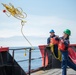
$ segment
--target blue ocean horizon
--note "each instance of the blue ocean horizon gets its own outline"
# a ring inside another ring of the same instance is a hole
[[[29,59],[29,50],[16,50],[16,51],[14,51],[14,58],[18,63],[21,67],[26,72],[28,71],[28,67],[29,67],[29,60],[28,59]],[[34,48],[36,49],[31,51],[31,59],[33,59],[33,60],[31,60],[31,71],[32,69],[36,69],[42,66],[42,59],[35,59],[35,58],[38,58],[41,57],[41,54],[39,48],[35,46]],[[19,48],[26,48],[26,47],[10,47],[9,49],[19,49]],[[9,50],[10,54],[12,55],[12,50]],[[26,53],[26,56],[24,55]],[[26,61],[24,61],[25,59]],[[21,60],[23,60],[21,61]],[[35,60],[34,59],[35,59]]]

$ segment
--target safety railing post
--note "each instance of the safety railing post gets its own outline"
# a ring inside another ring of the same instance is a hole
[[[12,55],[13,59],[12,57],[12,75],[14,74],[14,51],[13,49]]]
[[[31,74],[31,51],[32,49],[30,47],[29,54],[29,69],[28,72],[29,70],[29,75]]]
[[[12,55],[13,59],[13,64],[14,62],[14,51],[13,49]]]

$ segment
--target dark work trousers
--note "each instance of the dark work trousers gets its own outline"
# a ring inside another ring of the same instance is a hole
[[[61,51],[62,55],[62,64],[61,62],[62,70],[62,75],[67,75],[67,65],[68,55],[68,51],[66,49],[65,51]]]
[[[72,62],[70,58],[69,57],[68,55],[67,66],[68,66],[74,70],[76,71],[76,64]]]

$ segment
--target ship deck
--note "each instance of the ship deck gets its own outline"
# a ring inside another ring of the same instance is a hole
[[[43,71],[44,70],[38,71],[37,72],[30,74],[33,75],[62,75],[62,70],[60,69],[49,69],[51,70],[47,70]],[[75,71],[71,69],[67,69],[67,75],[76,75],[76,71]]]

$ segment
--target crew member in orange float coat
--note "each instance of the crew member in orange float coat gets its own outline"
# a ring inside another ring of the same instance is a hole
[[[57,51],[58,47],[59,36],[55,35],[55,34],[54,30],[51,30],[50,32],[50,36],[47,40],[47,44],[49,45],[53,45],[54,43],[54,52],[56,56],[57,58],[58,56],[58,49]],[[51,51],[52,53],[52,50]],[[49,54],[49,53],[48,52],[48,54]]]
[[[55,35],[55,31],[52,29],[52,30],[51,29],[49,33],[50,33],[50,37],[47,39],[47,45],[50,45],[51,42],[53,42],[51,41],[51,38],[59,37],[57,35]],[[48,59],[49,59],[48,62],[49,65],[47,65],[51,67],[51,64],[50,63],[52,63],[50,56],[51,57],[51,54],[52,53],[50,49],[49,50],[46,50],[46,52],[48,56]],[[55,49],[57,49],[58,47],[56,44]],[[56,51],[57,51],[57,50]]]
[[[69,41],[69,36],[71,35],[71,31],[68,29],[67,28],[64,32],[63,37],[60,38],[60,41],[58,47],[62,54],[62,75],[67,75],[67,70],[66,72],[67,66],[68,53]]]

